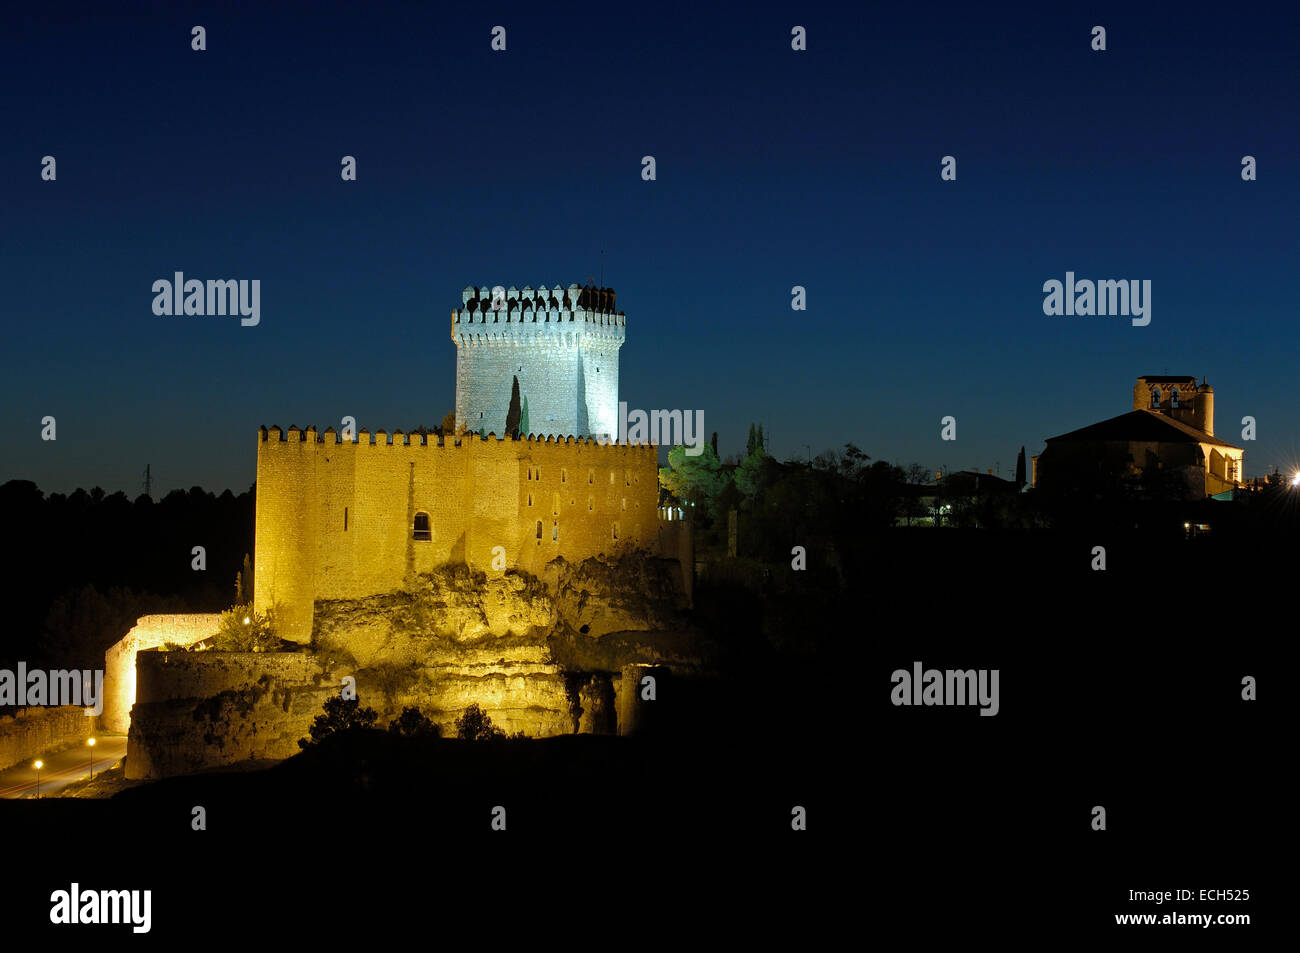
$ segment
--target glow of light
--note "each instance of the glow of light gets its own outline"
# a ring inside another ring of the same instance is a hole
[[[1291,483],[1292,486],[1300,486],[1300,471],[1297,471],[1293,476]]]
[[[34,764],[35,770],[39,770],[44,767],[43,761],[37,760]]]
[[[88,739],[88,745],[92,747],[96,744],[96,739],[92,737]]]
[[[246,616],[243,620],[243,624],[247,625],[250,624],[250,618]]]

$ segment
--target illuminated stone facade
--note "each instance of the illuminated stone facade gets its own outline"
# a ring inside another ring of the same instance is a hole
[[[519,567],[537,576],[557,556],[575,563],[592,556],[659,550],[657,448],[651,445],[599,444],[593,439],[517,439],[411,435],[361,432],[356,441],[340,441],[334,432],[272,428],[259,433],[253,598],[258,612],[277,607],[279,634],[299,643],[311,642],[313,604],[318,600],[354,599],[412,588],[418,576],[452,561],[494,573]]]
[[[457,347],[455,411],[457,427],[475,432],[505,434],[514,380],[519,381],[521,404],[527,401],[527,420],[521,434],[618,436],[618,392],[619,352],[625,340],[626,317],[615,309],[615,293],[612,289],[572,284],[567,288],[504,288],[468,287],[462,291],[463,308],[451,311],[451,337]]]

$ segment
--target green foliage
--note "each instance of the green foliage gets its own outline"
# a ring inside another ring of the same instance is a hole
[[[426,716],[417,707],[405,707],[397,719],[391,721],[388,727],[388,732],[404,737],[438,737],[440,733],[440,728]]]
[[[229,652],[270,652],[279,649],[280,641],[275,629],[273,612],[263,613],[255,612],[251,604],[235,605],[222,613],[216,634],[212,637],[211,646],[213,650]]]
[[[441,434],[446,435],[455,434],[455,410],[448,412],[442,420],[441,427]]]
[[[756,445],[755,451],[750,455],[736,468],[733,477],[737,489],[742,497],[747,501],[752,501],[759,493],[765,481],[768,458],[760,440]]]
[[[717,500],[730,481],[728,475],[722,471],[720,462],[709,444],[704,443],[700,454],[696,456],[687,455],[685,446],[674,446],[668,454],[668,467],[661,468],[659,476],[661,487],[683,504],[692,505],[710,515],[715,511]]]
[[[377,718],[377,713],[371,708],[360,708],[360,703],[358,698],[345,699],[340,696],[331,696],[323,705],[323,714],[317,715],[310,729],[310,740],[300,739],[298,743],[301,749],[306,749],[327,739],[345,732],[372,727]]]
[[[489,716],[476,702],[465,709],[461,717],[456,720],[457,739],[476,741],[490,740],[504,737],[504,732],[493,724]]]

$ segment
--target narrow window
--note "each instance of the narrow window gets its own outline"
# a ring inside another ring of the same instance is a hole
[[[1152,389],[1152,407],[1156,408],[1160,406],[1161,398],[1161,394],[1160,389],[1157,387]]]
[[[612,524],[612,538],[616,541],[619,537],[619,524],[616,522]]]
[[[567,480],[567,469],[562,468],[561,475],[561,482],[566,484]]]
[[[536,521],[536,537],[539,541],[542,539],[543,525],[541,521]]]
[[[588,496],[588,510],[591,511],[594,509],[594,497]]]
[[[589,484],[594,484],[594,469],[589,469],[589,481],[588,479]]]
[[[560,510],[560,497],[558,493],[553,494],[553,515],[558,515]]]
[[[552,537],[553,541],[558,539],[558,522],[553,522],[552,527]]]
[[[422,512],[416,514],[414,520],[413,539],[428,541],[432,539],[430,520],[427,513]]]
[[[348,526],[348,509],[349,508],[345,507],[344,512],[344,522],[343,528],[346,533]]]
[[[1171,390],[1171,408],[1179,408],[1179,389],[1176,387]]]

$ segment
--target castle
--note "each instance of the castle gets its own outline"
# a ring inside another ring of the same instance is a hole
[[[452,311],[451,334],[457,346],[456,433],[440,435],[361,430],[355,439],[343,439],[335,430],[260,428],[258,443],[253,603],[259,612],[275,607],[280,635],[295,642],[310,643],[314,605],[318,600],[353,599],[410,588],[417,576],[452,561],[482,570],[523,569],[536,576],[557,556],[571,562],[638,549],[682,558],[683,589],[690,589],[689,530],[658,521],[657,447],[616,443],[618,357],[625,333],[625,315],[614,310],[614,291],[572,284],[567,292],[511,288],[493,302],[489,288],[465,288],[464,309]],[[515,379],[527,404],[528,436],[503,437]]]
[[[1097,486],[1137,473],[1169,472],[1185,482],[1187,498],[1198,499],[1228,493],[1243,481],[1243,450],[1214,436],[1214,391],[1204,379],[1198,386],[1195,376],[1148,375],[1137,378],[1133,391],[1133,409],[1125,414],[1046,440],[1047,448],[1033,459],[1033,485]]]
[[[625,314],[615,310],[615,292],[609,288],[581,287],[574,283],[565,292],[558,284],[551,289],[467,287],[462,292],[463,309],[451,311],[451,336],[457,347],[455,411],[457,429],[504,434],[515,379],[518,383],[526,419],[520,432],[540,434],[618,436],[618,355],[625,338]]]
[[[690,522],[660,518],[656,446],[617,442],[618,358],[626,327],[609,288],[466,289],[450,324],[457,351],[455,431],[443,434],[258,428],[253,596],[257,612],[274,610],[277,635],[319,652],[189,652],[217,634],[219,615],[146,616],[106,654],[106,727],[129,731],[127,777],[158,777],[246,759],[291,757],[325,699],[337,695],[340,673],[355,674],[368,702],[393,717],[403,705],[418,705],[447,732],[469,704],[480,704],[503,729],[541,736],[579,731],[631,730],[636,718],[635,684],[645,665],[695,665],[694,659],[658,642],[672,611],[691,602],[694,563]],[[611,632],[637,632],[637,639],[604,650],[597,671],[554,656],[549,638],[555,630],[594,644]],[[519,429],[507,436],[507,419],[522,411]],[[607,559],[638,553],[629,563]],[[521,400],[511,406],[516,380]]]

